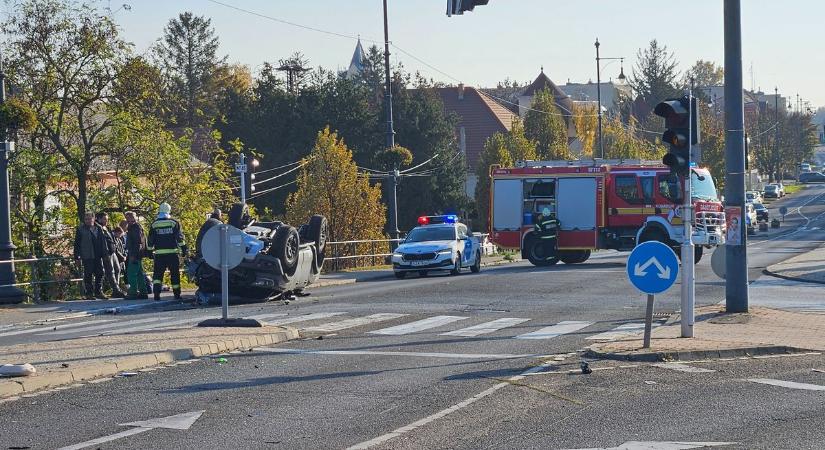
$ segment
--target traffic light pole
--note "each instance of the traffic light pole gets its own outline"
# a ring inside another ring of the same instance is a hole
[[[681,298],[681,337],[693,337],[695,301],[695,276],[694,255],[695,249],[692,242],[692,223],[695,217],[692,206],[692,171],[691,162],[693,143],[693,101],[691,88],[688,95],[688,147],[689,151],[687,160],[688,170],[685,176],[684,189],[685,188],[683,208],[684,240],[681,247],[682,273]]]
[[[725,84],[724,88],[725,102],[725,153],[726,171],[725,194],[726,204],[739,208],[739,242],[726,243],[726,312],[748,312],[747,236],[745,223],[745,200],[744,177],[745,170],[744,153],[744,124],[742,70],[741,13],[740,0],[724,0],[724,14]]]
[[[240,200],[241,204],[246,204],[246,165],[245,157],[244,153],[240,153],[239,158],[239,163],[237,172],[240,174]]]
[[[13,260],[16,247],[11,239],[9,174],[8,167],[10,154],[14,147],[14,142],[8,139],[7,130],[0,128],[0,261],[4,261],[0,265],[0,304],[15,304],[23,302],[26,298],[26,294],[16,286],[14,265]],[[0,59],[0,106],[5,102],[5,78],[2,63]]]
[[[390,69],[390,60],[387,11],[387,0],[383,0],[383,18],[385,45],[385,80],[386,84],[385,91],[385,107],[387,119],[386,126],[386,148],[391,149],[395,146],[392,107],[392,89]],[[387,225],[389,234],[392,239],[396,239],[400,236],[397,224],[397,191],[398,167],[393,167],[393,171],[388,178],[388,186],[386,187],[388,196],[388,216]]]

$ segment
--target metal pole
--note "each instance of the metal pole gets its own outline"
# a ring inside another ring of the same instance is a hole
[[[229,287],[229,267],[227,255],[227,248],[229,244],[228,239],[228,225],[222,224],[220,227],[220,256],[221,278],[222,308],[222,318],[224,321],[228,319]]]
[[[387,0],[383,0],[383,15],[384,27],[385,49],[384,55],[385,59],[385,80],[386,84],[385,91],[386,129],[386,148],[390,149],[395,146],[394,137],[392,106],[392,89],[390,69],[390,57],[388,31],[387,6]],[[389,233],[392,238],[397,238],[399,234],[397,223],[397,189],[398,167],[394,167],[392,173],[388,178],[388,219],[387,224]]]
[[[246,204],[246,169],[240,171],[240,196],[241,204]],[[245,157],[244,153],[240,153],[239,158],[239,163],[242,168],[245,164]]]
[[[603,144],[602,125],[602,109],[601,100],[600,77],[600,59],[599,50],[600,44],[597,38],[595,44],[596,51],[597,79],[597,103],[598,113],[597,111],[598,119],[598,136],[600,156],[603,160],[605,156]]]
[[[744,219],[745,206],[744,183],[744,123],[742,73],[741,10],[740,0],[724,0],[725,70],[725,127],[726,131],[725,148],[726,174],[726,200],[728,204],[739,207],[743,215],[740,220]],[[740,226],[741,231],[739,243],[735,245],[726,244],[726,312],[748,312],[748,283],[746,241],[746,226]]]
[[[681,337],[693,337],[695,298],[695,288],[694,284],[695,270],[694,264],[695,250],[692,241],[692,223],[694,219],[692,204],[692,169],[691,165],[693,138],[692,134],[693,119],[693,101],[691,88],[688,95],[689,104],[688,113],[689,120],[688,143],[689,150],[688,157],[688,172],[685,178],[685,186],[683,210],[684,237],[681,250],[682,256],[681,319]]]
[[[14,251],[17,247],[12,243],[11,236],[9,179],[8,163],[9,153],[14,149],[14,142],[7,140],[7,130],[0,128],[0,210],[0,257],[1,261],[10,261],[14,259]],[[26,294],[17,287],[13,286],[0,288],[0,304],[11,304],[24,302]],[[0,285],[15,285],[14,263],[0,264]],[[0,105],[5,103],[5,78],[1,56],[0,59]]]
[[[775,160],[779,154],[779,121],[778,98],[778,87],[775,87],[775,135],[774,152],[773,156],[770,160]],[[771,178],[775,176],[775,174],[771,174]],[[784,222],[784,216],[783,219]]]
[[[651,294],[647,294],[647,302],[645,320],[644,336],[643,343],[643,348],[650,348],[652,328],[652,322],[654,306],[654,302],[655,296]]]

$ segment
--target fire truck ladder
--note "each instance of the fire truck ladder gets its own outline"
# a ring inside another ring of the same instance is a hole
[[[559,160],[525,161],[518,161],[515,166],[519,168],[557,167],[596,167],[605,165],[612,166],[661,166],[664,164],[659,160],[625,159],[600,159]]]

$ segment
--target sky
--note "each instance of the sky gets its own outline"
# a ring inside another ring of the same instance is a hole
[[[446,0],[388,0],[389,41],[418,59],[391,48],[392,60],[439,81],[493,88],[501,80],[533,81],[543,65],[546,74],[557,83],[596,81],[595,38],[601,41],[601,57],[625,57],[624,70],[630,76],[637,52],[655,38],[673,52],[682,71],[700,59],[723,63],[723,0],[664,1],[660,0],[494,0],[461,16],[446,17]],[[185,0],[126,0],[131,9],[121,8],[122,1],[97,0],[102,9],[111,4],[114,19],[123,27],[123,34],[141,53],[161,37],[167,21],[185,11],[209,17],[221,42],[220,53],[227,55],[229,61],[248,65],[255,73],[264,62],[274,62],[300,50],[312,65],[332,69],[347,68],[359,34],[365,46],[383,42],[382,0]],[[825,105],[822,19],[825,15],[825,0],[742,0],[744,87],[773,92],[774,86],[795,102],[797,94],[814,107]],[[338,34],[344,37],[292,26],[230,8],[220,2],[262,15]],[[619,61],[602,61],[603,79],[618,77]]]

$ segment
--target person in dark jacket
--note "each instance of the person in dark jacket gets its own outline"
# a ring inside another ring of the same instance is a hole
[[[112,290],[111,296],[121,298],[125,296],[120,287],[118,280],[119,270],[115,269],[118,264],[116,255],[115,240],[108,228],[108,214],[104,212],[98,212],[96,215],[96,221],[101,227],[103,239],[103,246],[102,263],[104,270],[104,278],[110,286]]]
[[[172,291],[176,300],[181,299],[180,269],[180,255],[186,256],[188,252],[179,222],[171,217],[171,206],[167,203],[162,203],[159,208],[157,219],[151,224],[147,241],[149,250],[153,252],[154,258],[153,286],[154,300],[160,300],[163,277],[167,267],[170,273]]]
[[[148,299],[148,292],[145,280],[146,276],[142,264],[142,259],[145,255],[146,249],[146,238],[142,227],[137,221],[136,216],[134,212],[129,211],[124,214],[128,225],[126,233],[126,267],[127,279],[129,287],[127,299]]]
[[[106,243],[102,227],[94,221],[94,213],[88,211],[84,217],[84,223],[77,228],[74,243],[74,258],[81,262],[83,268],[84,298],[88,300],[96,298],[105,299],[106,297],[102,292],[103,274],[103,256]]]
[[[114,251],[115,262],[114,271],[115,279],[120,286],[121,276],[122,274],[125,281],[126,277],[125,274],[126,260],[125,237],[124,229],[116,225],[112,231],[114,242],[115,253]]]

